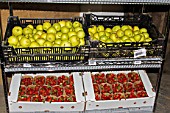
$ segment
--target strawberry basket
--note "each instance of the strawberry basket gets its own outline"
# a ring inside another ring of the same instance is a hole
[[[88,14],[84,14],[85,21],[86,25],[86,32],[90,41],[90,46],[96,49],[93,49],[90,53],[90,58],[132,58],[134,55],[134,51],[143,48],[147,49],[146,50],[146,57],[149,57],[162,56],[163,53],[162,48],[164,44],[164,38],[161,33],[157,30],[156,26],[153,24],[152,19],[153,18],[148,15],[133,15],[129,16],[129,15],[122,16],[102,15]],[[146,32],[142,30],[140,30],[144,28],[147,32],[144,36],[142,32]],[[116,30],[116,26],[120,27],[118,28],[120,29]],[[140,39],[139,37],[135,35],[140,35]],[[142,31],[138,33],[137,34],[138,31]],[[147,34],[148,36],[145,35]]]
[[[18,26],[22,27],[22,29],[26,28],[28,25],[32,25],[34,28],[35,30],[38,25],[43,25],[43,23],[48,22],[52,25],[61,21],[68,21],[72,22],[72,23],[76,21],[80,23],[82,26],[82,27],[84,31],[83,24],[83,19],[79,17],[69,18],[48,18],[50,19],[44,18],[20,18],[16,16],[12,16],[8,18],[8,21],[5,35],[4,40],[2,46],[2,48],[4,59],[6,63],[6,64],[13,63],[37,63],[35,62],[42,63],[48,62],[65,61],[82,61],[86,60],[88,56],[89,48],[88,44],[86,43],[85,36],[84,39],[85,45],[73,46],[66,47],[65,45],[63,46],[49,46],[27,47],[15,47],[10,45],[8,41],[9,37],[13,35],[12,33],[12,29],[16,26]]]

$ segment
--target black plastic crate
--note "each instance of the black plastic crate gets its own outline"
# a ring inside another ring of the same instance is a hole
[[[134,50],[137,50],[141,48],[145,48],[147,57],[153,57],[162,56],[163,54],[164,38],[161,33],[157,30],[156,26],[152,23],[152,18],[148,15],[138,15],[128,16],[130,15],[124,16],[114,16],[100,15],[88,14],[84,14],[85,21],[86,27],[86,32],[90,41],[90,45],[93,51],[90,52],[90,58],[127,58],[134,57]],[[99,41],[92,41],[88,33],[88,28],[92,27],[94,25],[98,26],[99,25],[103,25],[106,29],[107,27],[111,28],[116,25],[121,25],[119,26],[126,25],[137,26],[140,28],[142,28],[143,27],[147,29],[149,34],[152,39],[152,41],[150,42],[130,42],[110,43],[106,43]]]
[[[40,47],[22,48],[14,48],[11,46],[9,46],[7,41],[8,37],[12,35],[12,28],[15,26],[20,26],[23,28],[30,24],[32,24],[34,27],[47,21],[51,23],[52,24],[56,22],[58,22],[62,20],[68,20],[72,22],[77,21],[78,21],[83,24],[83,20],[81,17],[69,18],[56,18],[52,19],[42,18],[19,18],[16,16],[12,16],[8,18],[8,21],[5,35],[3,45],[2,43],[2,48],[4,59],[6,63],[6,64],[13,63],[35,63],[56,62],[62,62],[67,61],[65,62],[72,61],[84,61],[88,59],[89,49],[90,49],[88,44],[86,40],[84,41],[86,42],[85,46],[76,47]]]

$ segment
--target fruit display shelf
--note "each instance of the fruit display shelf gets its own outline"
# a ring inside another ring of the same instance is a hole
[[[85,21],[87,29],[86,30],[88,31],[86,31],[89,36],[90,44],[92,49],[91,50],[89,56],[91,58],[97,59],[104,58],[130,58],[137,57],[134,55],[136,55],[135,51],[142,49],[146,50],[145,51],[144,56],[145,58],[161,56],[163,55],[163,51],[162,50],[164,46],[164,41],[165,39],[163,35],[159,32],[155,26],[152,21],[152,18],[148,15],[143,15],[123,16],[99,15],[95,15],[91,13],[92,14],[84,14]],[[140,51],[139,54],[141,54]]]
[[[11,83],[8,98],[9,107],[11,112],[50,112],[59,111],[57,112],[66,111],[83,111],[84,109],[85,103],[84,96],[81,94],[84,93],[83,87],[79,87],[83,85],[82,81],[82,77],[78,74],[80,73],[54,73],[52,74],[38,73],[36,74],[25,74],[27,75],[21,74],[15,74],[13,75]]]
[[[83,80],[85,88],[86,96],[86,102],[87,100],[86,106],[86,110],[103,109],[121,108],[125,108],[151,106],[153,107],[154,103],[155,95],[156,94],[153,88],[145,71],[141,70],[137,70],[139,71],[132,71],[134,72],[128,71],[123,71],[95,72],[85,72],[83,76]]]
[[[39,62],[47,63],[45,62],[67,61],[80,61],[87,60],[89,51],[89,48],[88,41],[85,40],[86,35],[84,32],[83,22],[83,18],[79,17],[67,18],[57,18],[53,19],[41,18],[21,18],[13,16],[8,18],[8,22],[4,40],[2,43],[2,49],[5,63],[7,64],[12,63],[22,63],[27,62],[32,63]],[[76,31],[73,33],[72,29]]]

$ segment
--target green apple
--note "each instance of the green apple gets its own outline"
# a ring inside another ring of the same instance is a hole
[[[45,39],[46,41],[47,33],[43,33],[41,36],[41,38]]]
[[[40,36],[42,35],[37,34],[33,35],[34,40],[38,40],[37,39],[42,37]]]
[[[124,30],[129,29],[129,26],[127,25],[123,25],[121,28],[122,31],[126,31]]]
[[[132,37],[133,35],[133,33],[131,29],[126,29],[124,32],[125,35],[129,37]]]
[[[141,34],[143,34],[145,38],[149,38],[149,34],[145,32],[143,33]]]
[[[71,31],[75,31],[75,30],[72,26],[72,28],[70,28],[70,33]]]
[[[33,41],[33,43],[32,41],[29,47],[39,47],[39,44],[37,42]]]
[[[152,40],[152,38],[148,37],[150,38],[145,38],[145,42],[151,42]]]
[[[32,42],[36,40],[32,37],[31,37],[28,39]]]
[[[134,26],[133,29],[133,31],[139,31],[140,30],[138,26]]]
[[[26,26],[30,28],[33,30],[34,28],[34,26],[30,24]]]
[[[43,31],[43,25],[40,25],[40,24],[36,26],[36,30],[39,31]]]
[[[59,23],[54,23],[53,26],[57,32],[61,30],[61,27]]]
[[[70,21],[66,21],[65,26],[70,29],[71,27],[72,29],[72,22]]]
[[[76,31],[74,32],[83,31],[83,28],[79,27],[77,27],[73,30]]]
[[[62,28],[63,27],[64,27],[66,23],[64,20],[58,22]]]
[[[111,28],[107,28],[106,27],[105,32],[111,33],[112,31],[112,29]]]
[[[130,42],[136,42],[136,40],[132,37],[128,38],[132,41]]]
[[[140,31],[142,33],[147,33],[147,29],[145,28],[141,28]]]
[[[73,31],[69,31],[71,32],[68,32],[68,36],[70,37],[74,35],[77,35],[77,33]]]
[[[77,37],[80,38],[84,38],[85,36],[85,32],[83,31],[78,31],[77,33]]]
[[[127,40],[129,40],[129,37],[125,35],[120,38],[124,41]]]
[[[107,36],[103,35],[101,36],[100,37],[100,41],[105,42],[107,42],[105,41],[109,38]]]
[[[56,37],[55,34],[51,33],[47,33],[47,35],[46,39],[50,42],[54,42]]]
[[[98,32],[99,36],[100,37],[106,34],[105,33],[104,31],[100,31],[102,32]]]
[[[23,37],[25,37],[23,35],[19,35],[18,37],[17,35],[18,40],[19,40]]]
[[[67,33],[63,33],[61,36],[61,40],[64,41],[65,40],[69,40],[69,37]]]
[[[117,25],[112,28],[112,32],[115,33],[120,29],[121,29],[120,25]]]
[[[135,35],[134,38],[136,41],[137,42],[139,42],[141,39],[141,35],[139,34],[137,35]]]
[[[110,37],[111,33],[107,32],[105,32],[105,35],[108,37]]]
[[[140,34],[141,36],[141,40],[140,38],[139,42],[144,42],[145,38],[146,37],[142,34]]]
[[[56,35],[56,39],[60,39],[62,34],[62,32],[57,32]]]
[[[129,29],[131,29],[133,32],[133,29],[131,25],[128,25]]]
[[[78,46],[80,42],[80,41],[78,37],[74,35],[75,36],[71,36],[69,39],[70,42],[73,47]]]
[[[92,28],[88,28],[88,32],[90,33],[91,32],[93,34],[97,32],[97,27],[95,26],[90,27]]]
[[[24,37],[22,38],[21,39],[19,42],[22,47],[29,47],[31,43],[31,41],[27,38]]]
[[[44,22],[43,25],[43,30],[47,31],[51,26],[51,23],[49,22]]]
[[[141,31],[137,30],[133,32],[133,36],[134,35],[140,34],[140,32]]]
[[[110,43],[111,44],[106,44],[108,45],[106,46],[113,46],[113,44],[112,45],[111,43],[113,43],[113,41],[112,39],[108,38],[105,42],[105,43]]]
[[[56,34],[57,32],[55,28],[54,27],[50,27],[49,29],[48,27],[47,33],[51,33]]]
[[[45,47],[52,47],[53,46],[52,42],[48,41],[45,41],[43,45]]]
[[[85,45],[85,41],[84,38],[81,38],[80,41],[79,46],[84,46]]]
[[[100,34],[96,32],[93,36],[95,39],[99,40],[100,39],[99,35]]]
[[[15,37],[16,36],[22,35],[23,31],[22,27],[18,26],[16,26],[12,29],[12,33]]]
[[[124,36],[124,31],[120,29],[116,32],[116,33],[118,37],[120,37]]]
[[[42,47],[46,41],[45,39],[41,38],[37,39],[36,41],[39,45],[40,46]]]
[[[36,34],[37,30],[38,29],[33,29],[33,35]]]
[[[43,31],[38,31],[35,33],[41,36],[43,33]]]
[[[56,44],[60,45],[62,41],[60,40],[62,39],[57,39],[53,42]]]
[[[61,32],[64,33],[68,33],[69,32],[69,28],[65,26],[61,27]]]
[[[19,39],[15,36],[10,36],[8,39],[9,46],[10,45],[17,45],[17,44],[19,41]],[[22,36],[21,34],[20,36]]]
[[[71,50],[70,46],[71,47],[72,47],[71,43],[67,41],[62,41],[60,45],[60,47],[66,47],[65,50]]]
[[[103,25],[99,25],[97,28],[97,32],[101,32],[104,31],[104,26]]]
[[[73,27],[76,28],[76,27],[80,27],[80,22],[76,21],[73,22]]]
[[[25,36],[26,38],[30,38],[34,36],[31,34],[26,34]]]
[[[117,42],[118,38],[116,33],[114,33],[110,35],[110,39],[114,40],[113,41],[113,42]]]

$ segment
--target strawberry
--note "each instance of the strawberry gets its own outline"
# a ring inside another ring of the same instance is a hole
[[[101,100],[101,95],[97,93],[95,93],[95,99],[97,100]]]
[[[44,100],[42,96],[38,95],[34,95],[32,98],[32,102],[44,102]]]
[[[67,76],[63,75],[61,76],[59,76],[58,79],[58,85],[63,85],[64,86],[69,85],[69,78]]]
[[[45,77],[43,76],[35,76],[34,79],[34,85],[38,85],[43,86],[45,83]]]
[[[114,93],[113,95],[113,99],[116,100],[126,99],[125,98],[125,97],[124,93]]]
[[[26,86],[25,85],[21,85],[19,89],[19,95],[22,95],[20,96],[25,95],[26,91]]]
[[[23,96],[18,96],[18,101],[29,101],[30,103],[31,99],[31,96],[25,95],[21,95]]]
[[[103,73],[99,73],[95,74],[95,77],[96,83],[101,84],[101,83],[105,83],[106,81],[105,74]]]
[[[69,78],[69,85],[74,85],[73,75],[70,75]]]
[[[138,90],[137,95],[138,98],[143,97],[148,97],[148,95],[146,91],[139,91]]]
[[[122,73],[118,73],[117,76],[119,84],[120,83],[128,82],[128,77],[127,79],[126,74]]]
[[[119,92],[122,93],[124,92],[124,89],[122,84],[120,83],[116,83],[112,84],[112,91],[115,93]]]
[[[135,83],[133,82],[137,81],[141,80],[141,79],[138,73],[134,72],[129,72],[127,75],[129,79],[129,82]]]
[[[46,97],[45,101],[50,102],[57,102],[58,100],[56,96],[55,96],[50,95]]]
[[[109,93],[101,93],[101,100],[112,100],[113,99],[113,95]]]
[[[104,83],[100,84],[101,93],[112,93],[111,85],[107,83]]]
[[[98,84],[94,83],[93,86],[95,94],[96,93],[100,94],[100,89]]]
[[[137,96],[136,92],[126,92],[125,95],[126,99],[131,98],[137,98]]]
[[[55,76],[47,76],[46,79],[46,83],[44,84],[52,86],[57,84],[57,77]]]
[[[31,85],[30,84],[27,88],[26,94],[29,95],[38,95],[39,93],[40,86]]]
[[[135,92],[135,88],[133,83],[129,82],[125,82],[123,85],[125,92]]]
[[[39,94],[45,97],[51,94],[51,86],[42,86],[39,91]]]
[[[63,95],[64,91],[64,88],[62,86],[56,85],[52,87],[51,94],[57,96],[57,97]]]
[[[24,75],[26,76],[22,76],[21,81],[21,85],[23,85],[27,86],[32,84],[33,82],[33,77],[31,76]]]
[[[113,83],[117,82],[117,76],[115,74],[111,73],[107,73],[106,76],[107,83],[113,84]]]
[[[68,85],[64,87],[65,93],[67,95],[74,95],[75,90],[74,92],[74,86],[70,85]]]
[[[95,76],[96,75],[91,74],[92,83],[96,83]]]

